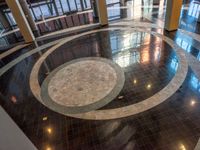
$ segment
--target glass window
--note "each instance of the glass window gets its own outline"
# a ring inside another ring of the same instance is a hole
[[[119,0],[106,0],[107,6],[109,4],[118,3],[121,1]]]
[[[71,11],[73,11],[77,10],[76,7],[75,0],[69,0],[70,7]]]
[[[85,0],[86,2],[86,9],[92,8],[91,7],[91,5],[90,0]]]
[[[9,22],[12,27],[16,26],[17,24],[11,12],[5,12],[5,15]]]
[[[81,4],[80,0],[76,0],[76,4],[77,4],[78,11],[83,9],[81,9]]]
[[[39,6],[42,12],[42,13],[45,18],[49,17],[54,16],[56,15],[54,7],[53,6],[51,12],[50,9],[47,5],[46,3],[45,5],[43,5]]]
[[[63,11],[65,12],[69,12],[69,7],[66,0],[60,0],[61,2],[62,8],[63,6]]]
[[[108,16],[109,20],[119,19],[120,17],[120,8],[118,9],[113,9],[115,10],[109,8],[120,7],[120,4],[115,4],[112,6],[108,7]]]
[[[35,15],[37,19],[41,19],[42,13],[39,8],[40,7],[33,7],[33,10]]]
[[[55,1],[55,2],[59,15],[62,15],[63,14],[62,7],[59,0]]]

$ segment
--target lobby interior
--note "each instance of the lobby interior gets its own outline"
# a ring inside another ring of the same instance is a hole
[[[200,0],[0,0],[0,150],[200,150]]]

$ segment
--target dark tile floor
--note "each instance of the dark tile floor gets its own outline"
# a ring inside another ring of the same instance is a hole
[[[123,89],[119,97],[123,96],[122,100],[118,100],[118,98],[104,108],[114,108],[124,106],[141,101],[153,95],[159,91],[167,85],[174,75],[178,66],[178,61],[175,54],[168,44],[157,38],[149,34],[141,32],[137,32],[131,33],[124,31],[107,31],[104,32],[93,34],[73,41],[62,46],[48,57],[45,63],[49,64],[48,65],[48,70],[52,70],[64,63],[71,60],[84,57],[104,57],[112,60],[122,67],[125,71],[126,81]],[[47,72],[43,72],[46,70],[44,66],[42,67],[40,76],[44,78]],[[41,79],[41,83],[44,81]]]
[[[188,149],[192,149],[195,145],[199,136],[198,125],[199,121],[198,116],[198,109],[199,105],[198,100],[200,98],[199,89],[199,81],[190,70],[182,88],[175,93],[168,101],[147,112],[127,118],[108,121],[91,121],[69,118],[51,111],[36,100],[31,93],[29,87],[29,74],[34,63],[41,55],[35,54],[18,64],[4,75],[0,79],[3,101],[1,100],[2,105],[25,133],[39,149],[45,149],[49,146],[53,149],[132,149],[178,149],[182,143]],[[154,37],[141,32],[130,33],[125,31],[113,31],[94,34],[75,40],[62,46],[48,57],[46,61],[50,70],[55,68],[65,62],[77,58],[91,56],[104,57],[112,59],[124,68],[126,77],[126,83],[121,95],[125,96],[120,100],[115,100],[104,108],[110,108],[123,106],[140,101],[154,94],[168,83],[174,75],[176,71],[177,64],[176,56],[171,48],[164,41],[156,41]],[[41,83],[46,75],[45,67],[42,67],[39,75]],[[139,37],[140,40],[134,43],[129,41],[128,45],[124,45],[124,41],[128,40],[135,41]],[[151,82],[150,88],[144,86],[147,80]],[[129,62],[126,56],[127,51],[133,58],[129,57]],[[136,82],[137,86],[134,85],[134,77],[137,77]],[[118,62],[117,59],[123,57],[122,62]],[[112,47],[112,43],[118,43],[113,45],[118,47]]]
[[[29,75],[34,64],[42,54],[37,53],[27,58],[16,65],[2,76],[0,78],[0,103],[3,107],[39,150],[62,150],[66,149],[73,150],[152,150],[193,150],[200,136],[200,81],[194,74],[190,68],[186,79],[180,89],[173,94],[168,100],[154,108],[143,113],[125,118],[105,121],[93,121],[77,119],[61,115],[48,109],[35,99],[30,90],[29,83]],[[167,43],[143,32],[109,31],[111,32],[104,32],[88,35],[73,41],[60,47],[48,57],[46,62],[50,71],[67,61],[77,58],[92,56],[109,58],[120,65],[124,69],[126,80],[124,88],[119,96],[123,96],[123,99],[116,99],[102,109],[115,108],[132,104],[150,97],[164,87],[175,75],[178,64],[176,55]],[[192,38],[192,42],[187,38],[180,35],[178,31],[171,33],[164,33],[193,55],[198,57],[198,48],[200,43]],[[30,46],[6,58],[1,62],[3,66],[15,58],[34,47]],[[41,84],[47,75],[47,71],[44,65],[40,68],[39,79]],[[188,42],[189,48],[182,46],[180,40]],[[199,30],[197,26],[196,34]]]

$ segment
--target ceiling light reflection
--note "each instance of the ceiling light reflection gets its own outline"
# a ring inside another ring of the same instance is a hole
[[[46,150],[52,150],[51,147],[47,147]]]
[[[52,134],[52,128],[48,127],[47,129],[47,133]]]
[[[123,99],[125,97],[123,96],[119,96],[118,99]]]
[[[180,149],[181,150],[186,150],[185,146],[182,144],[181,143],[179,147]]]
[[[190,105],[193,106],[197,103],[196,102],[195,100],[191,100]]]
[[[16,96],[11,96],[11,100],[14,104],[17,103],[17,99]]]
[[[152,86],[153,85],[149,84],[145,87],[149,90],[150,90]]]
[[[135,78],[133,81],[134,84],[137,84],[137,80]]]
[[[46,116],[41,119],[44,121],[45,121],[49,118]]]

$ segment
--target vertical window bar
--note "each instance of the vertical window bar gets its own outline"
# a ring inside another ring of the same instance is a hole
[[[76,0],[74,0],[76,8],[77,12],[78,10],[78,8]]]
[[[62,10],[63,15],[64,14],[64,10],[62,5],[61,0],[59,0],[60,5]]]
[[[48,0],[46,0],[46,4],[48,8],[50,13],[51,13],[52,16],[53,14],[53,9],[51,3],[48,3]]]
[[[45,18],[42,11],[40,6],[39,3],[37,3],[42,16]],[[42,18],[41,17],[41,19],[42,19]]]
[[[80,0],[81,8],[82,11],[86,10],[84,8],[83,0]]]
[[[84,0],[85,6],[85,10],[87,8],[87,4],[86,0]]]
[[[71,9],[70,4],[68,0],[66,0],[68,5],[69,11],[71,14]]]
[[[36,22],[37,21],[38,21],[34,11],[32,6],[30,2],[31,1],[27,1],[29,2],[29,8],[31,9],[33,16]]]

